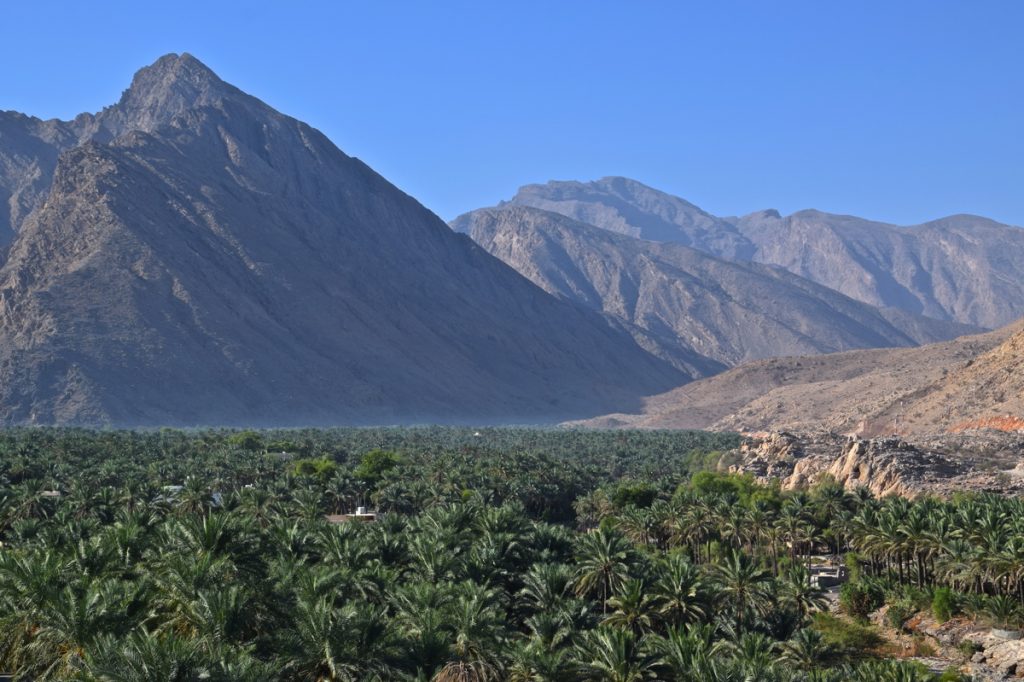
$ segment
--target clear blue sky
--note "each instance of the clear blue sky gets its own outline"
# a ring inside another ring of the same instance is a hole
[[[42,3],[5,2],[0,57],[0,108],[62,119],[115,102],[135,70],[167,52],[191,52],[228,81],[326,132],[345,152],[359,157],[445,218],[508,197],[523,183],[626,175],[684,197],[713,212],[729,215],[773,206],[785,212],[811,207],[909,224],[956,212],[976,213],[1024,226],[1024,1],[734,2],[605,1],[337,2]]]

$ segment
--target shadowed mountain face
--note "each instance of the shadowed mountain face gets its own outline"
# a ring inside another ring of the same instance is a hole
[[[140,72],[117,105],[70,122],[43,121],[13,114],[0,115],[0,191],[6,201],[0,231],[11,242],[0,275],[0,423],[203,424],[311,424],[422,420],[544,421],[635,406],[637,398],[684,382],[688,376],[642,350],[627,332],[600,315],[550,296],[475,245],[360,162],[341,153],[322,134],[226,84],[193,57],[169,55]]]
[[[738,218],[717,218],[678,198],[623,178],[607,178],[593,182],[557,182],[523,187],[509,203],[551,210],[611,231],[651,240],[681,243],[721,257],[776,265],[868,304],[986,328],[1001,327],[1024,315],[1024,230],[975,216],[958,215],[912,227],[899,227],[852,217],[805,210],[786,217],[771,209]]]
[[[130,130],[148,131],[171,122],[175,117],[189,110],[219,102],[226,96],[253,100],[219,79],[201,63],[189,56],[167,55],[151,67],[139,71],[117,105],[105,109],[97,115],[81,114],[72,121],[41,120],[16,112],[0,112],[0,247],[9,244],[27,217],[47,196],[60,153],[88,141],[107,142]]]
[[[725,365],[774,356],[817,354],[860,348],[916,345],[972,332],[970,327],[892,311],[886,313],[781,269],[756,263],[727,261],[679,244],[648,241],[594,227],[555,213],[526,206],[508,205],[499,208],[478,210],[457,218],[451,226],[470,235],[477,243],[549,292],[603,312],[661,339],[665,347],[674,344],[681,350],[699,353]]]

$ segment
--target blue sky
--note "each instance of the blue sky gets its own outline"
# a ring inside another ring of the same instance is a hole
[[[687,198],[715,214],[730,215],[771,207],[787,212],[810,207],[908,224],[962,211],[1024,226],[1024,1],[752,2],[569,1],[561,2],[375,2],[101,3],[5,3],[0,56],[0,108],[62,119],[115,102],[135,70],[167,52],[191,52],[228,81],[326,132],[345,152],[359,157],[446,219],[509,196],[524,183],[624,175]]]

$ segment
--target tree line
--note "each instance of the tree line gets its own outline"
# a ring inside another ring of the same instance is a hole
[[[0,668],[27,680],[607,680],[819,682],[935,679],[913,663],[891,660],[876,633],[856,621],[884,602],[907,610],[945,604],[947,618],[958,612],[1019,626],[1024,535],[1019,501],[985,496],[948,501],[879,499],[826,482],[808,491],[785,492],[744,477],[707,470],[740,440],[734,434],[423,428],[314,431],[109,431],[14,429],[0,434]],[[850,618],[836,618],[807,571],[815,553],[843,557],[853,575],[839,599]],[[381,511],[375,522],[329,523],[327,514],[350,512],[359,504]]]

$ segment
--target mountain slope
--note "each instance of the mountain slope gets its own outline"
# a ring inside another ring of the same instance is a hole
[[[814,211],[803,211],[784,217],[761,213],[736,220],[737,227],[758,247],[753,259],[777,265],[873,305],[895,307],[941,319],[950,319],[989,328],[1001,327],[1024,315],[1024,230],[976,216],[958,215],[912,227],[901,227]]]
[[[654,240],[678,242],[724,258],[774,264],[865,303],[986,328],[997,328],[1024,316],[1024,230],[979,217],[958,215],[908,228],[810,210],[783,217],[772,209],[737,218],[717,218],[674,196],[623,178],[606,178],[592,182],[554,182],[523,187],[508,203],[547,209],[612,231]]]
[[[547,291],[609,314],[665,340],[730,366],[749,360],[775,356],[834,352],[856,348],[914,345],[967,333],[971,328],[905,315],[894,323],[873,308],[777,268],[757,264],[725,261],[677,244],[647,241],[593,227],[558,214],[526,206],[507,205],[496,209],[480,209],[453,220],[452,228],[469,234],[476,242]]]
[[[610,177],[591,182],[554,181],[541,185],[528,185],[521,188],[508,204],[538,208],[561,214],[582,222],[613,232],[652,241],[675,242],[730,259],[749,259],[755,247],[730,222],[720,219],[681,199],[652,189],[627,178]]]
[[[151,67],[139,71],[117,105],[106,108],[98,114],[81,114],[71,121],[42,120],[17,112],[0,112],[0,249],[10,243],[31,211],[45,200],[61,153],[88,141],[107,142],[130,130],[152,130],[155,126],[167,124],[176,116],[190,109],[211,104],[227,95],[243,100],[256,101],[218,78],[191,56],[166,55]]]
[[[802,431],[824,429],[870,436],[893,433],[927,433],[951,429],[958,425],[1007,415],[1024,416],[1024,323],[1020,322],[996,331],[916,348],[864,350],[813,357],[771,359],[742,365],[727,372],[648,399],[641,414],[614,414],[586,422],[592,426],[622,426],[652,428],[706,428],[748,431],[779,429]]]
[[[636,396],[680,384],[686,376],[640,349],[627,333],[598,315],[551,297],[478,247],[357,160],[344,155],[320,133],[228,85],[192,57],[171,55],[140,71],[118,105],[66,125],[75,134],[40,152],[60,147],[48,191],[31,202],[36,208],[11,226],[16,235],[0,273],[0,423],[175,424],[310,424],[421,420],[550,420],[566,414],[593,414],[598,406],[636,405]]]

